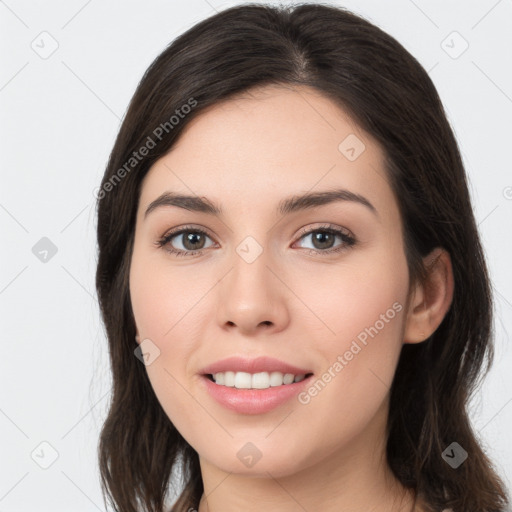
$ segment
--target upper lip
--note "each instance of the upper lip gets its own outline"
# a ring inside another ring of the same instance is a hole
[[[284,374],[288,373],[295,375],[306,375],[312,371],[298,367],[271,357],[262,356],[253,359],[249,359],[241,357],[231,357],[217,361],[203,368],[199,373],[206,374],[212,374],[229,371],[253,373],[266,372],[280,372]]]

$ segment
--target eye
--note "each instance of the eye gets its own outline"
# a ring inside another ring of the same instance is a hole
[[[323,226],[317,227],[313,229],[302,231],[300,239],[304,239],[308,237],[312,238],[313,248],[308,251],[313,254],[329,254],[348,249],[353,246],[356,242],[355,238],[347,231],[330,224]],[[332,247],[336,238],[340,239],[342,242],[340,245]]]
[[[200,252],[207,247],[205,247],[204,242],[205,238],[210,238],[204,230],[197,228],[184,226],[184,227],[166,234],[160,239],[156,243],[157,246],[163,248],[168,252],[180,256],[191,256]],[[178,245],[181,244],[182,248],[177,248],[173,246],[172,240],[176,238]]]
[[[186,226],[169,232],[155,242],[157,246],[176,256],[193,256],[200,253],[205,249],[214,245],[205,246],[205,238],[212,239],[203,229],[190,226]],[[304,230],[300,233],[300,240],[304,239],[312,236],[313,248],[306,248],[309,253],[325,255],[342,251],[347,250],[356,243],[356,239],[349,232],[333,225],[329,224],[312,229]],[[337,246],[333,246],[337,237],[342,243]],[[175,244],[182,245],[176,248]]]

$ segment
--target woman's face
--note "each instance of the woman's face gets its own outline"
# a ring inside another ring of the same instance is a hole
[[[340,460],[354,461],[376,457],[383,445],[390,387],[403,341],[409,280],[398,207],[384,171],[384,155],[374,139],[357,127],[339,106],[307,87],[292,89],[266,87],[208,109],[190,123],[171,152],[154,164],[142,183],[130,276],[131,302],[149,379],[166,414],[203,462],[227,472],[286,476],[330,459],[338,468]],[[232,356],[247,360],[249,366],[226,364],[217,384],[205,375],[208,366]],[[293,365],[308,377],[293,384],[282,384],[276,371],[288,372],[281,364]],[[151,204],[164,193],[191,196],[190,200],[161,201],[146,212]],[[251,366],[251,361],[263,356],[279,360],[276,366]],[[197,207],[200,199],[222,211],[216,214]],[[169,237],[159,246],[159,241],[185,227],[187,232]],[[344,190],[326,200],[322,193]],[[313,195],[312,199],[295,200],[304,195]],[[169,250],[189,251],[178,256]]]

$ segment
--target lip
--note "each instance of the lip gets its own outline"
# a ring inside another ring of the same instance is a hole
[[[263,356],[252,359],[240,357],[231,357],[220,360],[203,368],[200,372],[202,383],[205,387],[206,392],[222,406],[237,413],[253,415],[266,413],[285,403],[296,395],[310,383],[313,374],[311,370],[298,367],[271,357]],[[254,373],[279,371],[284,374],[289,373],[296,375],[310,375],[301,381],[290,384],[272,387],[265,389],[241,389],[220,385],[210,380],[209,375],[226,371]]]
[[[283,404],[298,394],[306,386],[310,384],[313,375],[311,374],[300,382],[263,389],[241,389],[219,385],[214,382],[206,375],[201,375],[201,381],[209,395],[215,399],[219,404],[232,411],[242,414],[254,415],[266,413],[274,409]]]
[[[241,357],[231,357],[220,360],[203,368],[199,373],[205,375],[228,371],[253,373],[278,371],[284,374],[289,373],[296,375],[314,373],[309,369],[300,368],[274,358],[265,356],[261,356],[253,359],[249,359]]]

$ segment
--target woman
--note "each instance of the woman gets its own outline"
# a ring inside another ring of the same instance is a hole
[[[152,63],[139,84],[117,137],[98,195],[98,245],[97,288],[110,347],[114,386],[111,407],[101,434],[99,456],[104,491],[118,511],[166,511],[166,500],[177,494],[171,510],[209,512],[237,510],[412,511],[504,511],[507,493],[471,429],[466,406],[480,373],[491,360],[492,301],[489,280],[457,144],[434,86],[424,69],[396,40],[365,20],[341,8],[317,4],[282,7],[245,5],[221,11],[182,34]]]

